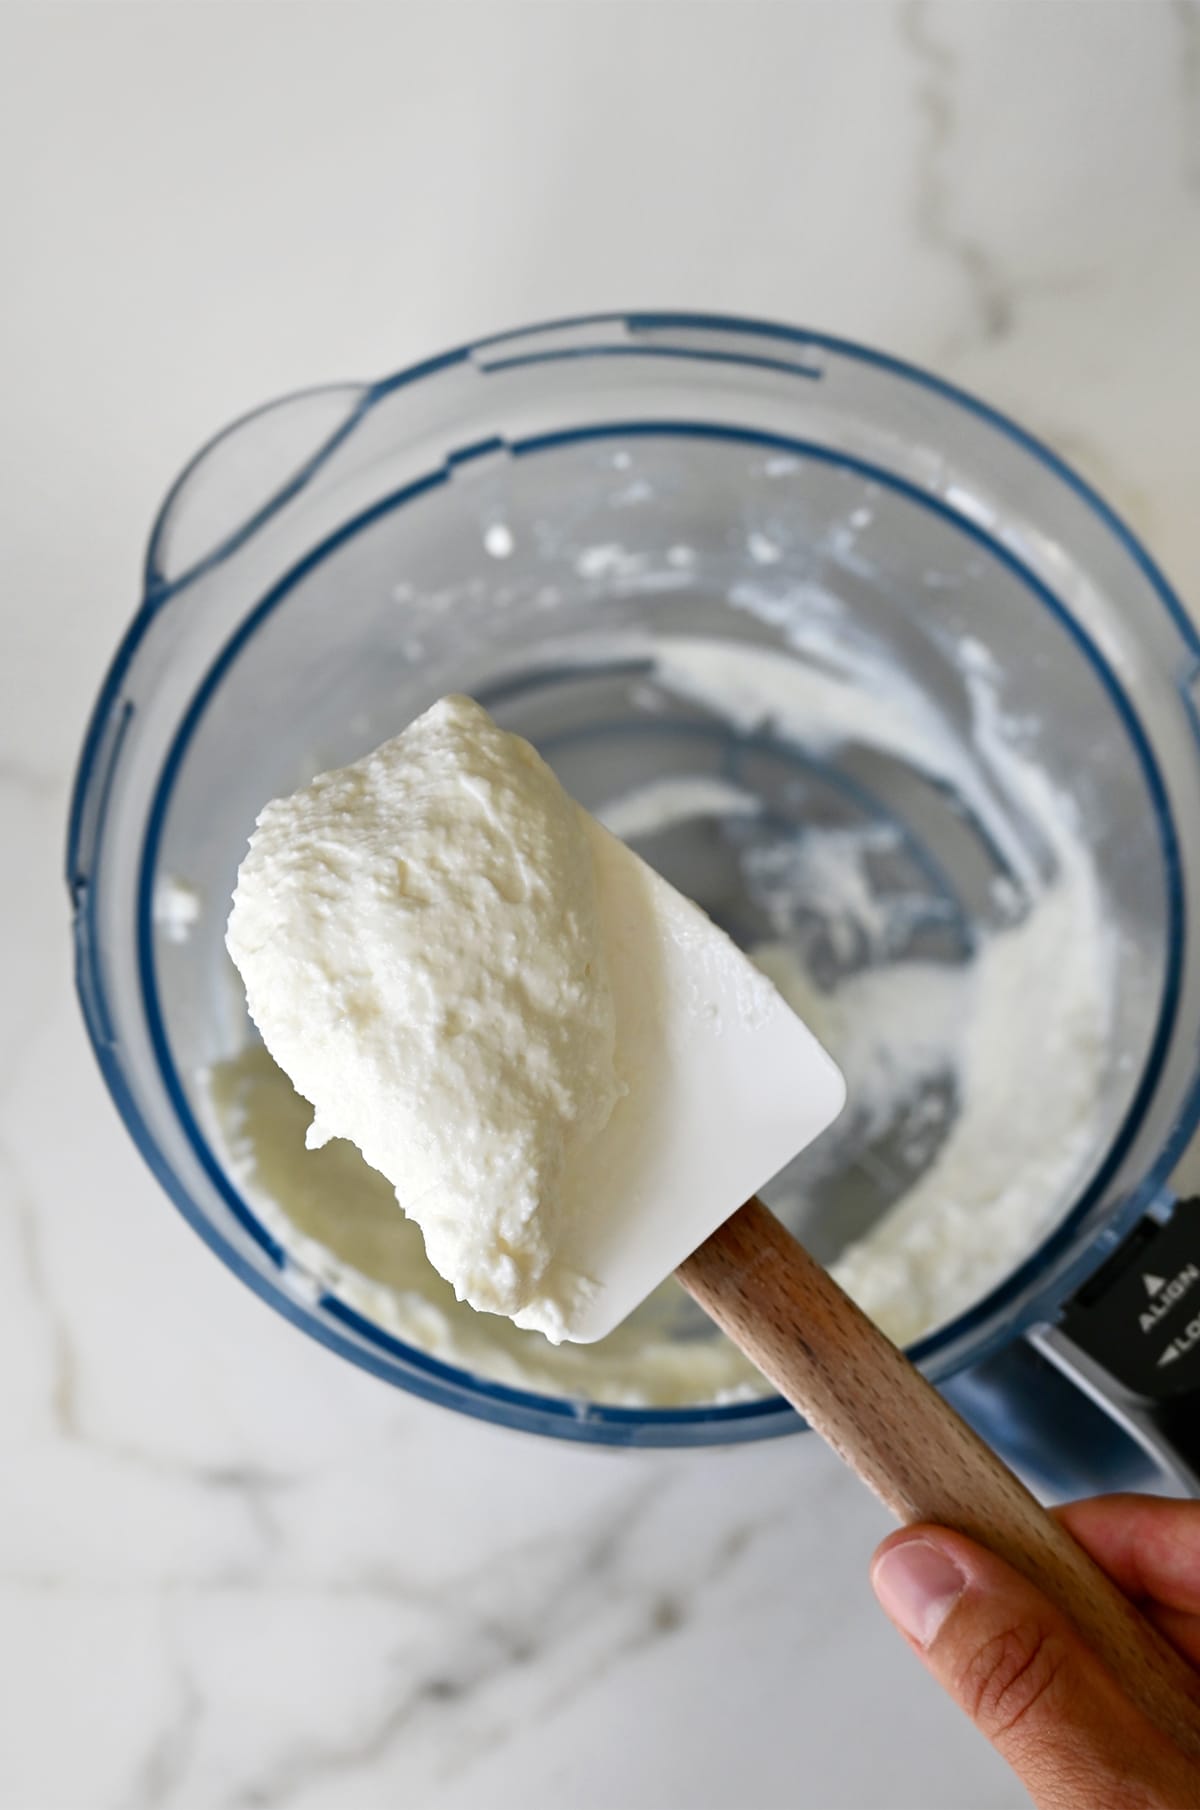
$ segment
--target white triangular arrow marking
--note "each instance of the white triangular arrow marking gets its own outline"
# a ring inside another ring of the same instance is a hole
[[[1142,1279],[1148,1295],[1155,1296],[1166,1284],[1163,1278],[1145,1272]]]
[[[1162,1367],[1176,1360],[1180,1354],[1174,1343],[1165,1349],[1158,1361],[1157,1367]]]

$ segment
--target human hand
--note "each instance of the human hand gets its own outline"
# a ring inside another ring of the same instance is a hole
[[[931,1526],[904,1527],[881,1544],[872,1563],[872,1581],[881,1605],[929,1670],[1016,1772],[1040,1810],[1200,1810],[1200,1767],[1148,1722],[1062,1614],[1005,1562],[958,1533]],[[1077,1502],[1055,1511],[1068,1530],[1200,1674],[1200,1503],[1116,1495]]]

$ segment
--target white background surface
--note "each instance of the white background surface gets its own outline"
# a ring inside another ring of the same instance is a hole
[[[655,304],[759,312],[869,339],[977,388],[1073,457],[1145,535],[1183,592],[1199,598],[1197,326],[1200,315],[1200,12],[1186,1],[807,5],[728,1],[442,4],[48,6],[0,14],[0,461],[0,787],[4,856],[0,1041],[0,1411],[6,1462],[0,1496],[0,1801],[11,1810],[268,1806],[321,1810],[543,1810],[973,1810],[1023,1801],[1005,1771],[923,1676],[872,1604],[865,1566],[884,1516],[812,1439],[732,1453],[616,1457],[505,1436],[397,1395],[305,1342],[226,1275],[158,1195],[103,1093],[76,1019],[59,871],[65,797],[86,711],[135,598],[143,538],[162,491],[196,445],[235,412],[292,386],[381,372],[489,329],[581,309]]]

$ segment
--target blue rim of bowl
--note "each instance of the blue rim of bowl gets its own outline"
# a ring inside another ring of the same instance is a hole
[[[77,981],[84,1013],[107,1083],[145,1159],[195,1229],[237,1274],[295,1324],[361,1366],[426,1397],[510,1426],[611,1443],[686,1444],[788,1433],[802,1423],[781,1398],[676,1409],[626,1409],[539,1395],[486,1381],[406,1346],[330,1296],[320,1304],[349,1336],[313,1320],[311,1306],[246,1262],[200,1212],[155,1145],[128,1088],[103,1024],[103,979],[95,970],[94,941],[86,934],[93,904],[77,862],[80,825],[107,712],[149,617],[196,575],[194,571],[147,596],[114,658],[86,737],[73,797],[68,847],[68,880],[76,899]],[[655,433],[687,433],[765,446],[854,469],[935,509],[955,528],[968,534],[1031,588],[1085,653],[1113,702],[1143,767],[1156,808],[1173,928],[1158,1026],[1135,1098],[1100,1170],[1082,1198],[1029,1259],[965,1314],[912,1348],[937,1373],[936,1352],[969,1336],[973,1326],[997,1315],[992,1335],[970,1354],[976,1363],[1020,1329],[999,1322],[999,1309],[1068,1249],[1103,1185],[1127,1151],[1158,1078],[1176,1014],[1183,945],[1181,872],[1165,789],[1137,714],[1096,648],[1037,578],[980,527],[892,473],[796,439],[715,424],[643,421],[559,430],[508,447],[518,457],[585,439]],[[832,336],[727,316],[644,314],[583,316],[502,334],[426,362],[376,384],[287,495],[293,495],[378,398],[488,348],[535,334],[594,325],[743,332],[772,336],[858,359],[933,390],[1005,433],[1066,482],[1111,529],[1151,584],[1194,656],[1200,644],[1180,602],[1139,542],[1100,497],[1052,452],[986,404],[910,364]],[[368,523],[442,482],[452,462],[364,510],[300,560],[234,632],[195,694],[162,771],[144,841],[139,887],[138,952],[147,1015],[164,1082],[199,1159],[255,1241],[280,1264],[283,1254],[228,1186],[192,1119],[170,1059],[153,977],[150,895],[155,856],[174,778],[188,741],[221,674],[260,621],[308,570]],[[1198,1076],[1151,1171],[1051,1286],[1059,1297],[1095,1265],[1101,1246],[1114,1244],[1132,1217],[1154,1198],[1200,1114]],[[172,488],[151,534],[149,565],[181,478]],[[585,354],[587,348],[543,352],[525,363]],[[277,496],[237,538],[237,545],[284,499]],[[195,466],[231,429],[224,429],[189,465]],[[1037,1316],[1035,1296],[1025,1306],[1022,1324]],[[1185,689],[1184,699],[1195,725],[1193,701]]]

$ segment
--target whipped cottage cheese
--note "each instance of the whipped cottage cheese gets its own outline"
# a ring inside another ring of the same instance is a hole
[[[553,1327],[578,1280],[555,1269],[556,1224],[574,1163],[609,1118],[624,1089],[615,1069],[615,1019],[587,819],[529,744],[503,731],[471,699],[449,696],[375,752],[264,808],[239,873],[226,942],[245,984],[249,1011],[271,1053],[316,1113],[307,1135],[309,1149],[346,1138],[391,1182],[407,1214],[420,1224],[431,1264],[472,1307]]]

